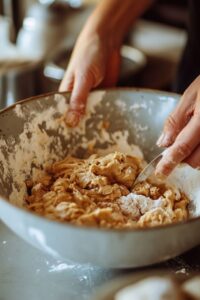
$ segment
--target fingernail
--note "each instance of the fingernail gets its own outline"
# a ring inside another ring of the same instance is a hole
[[[80,118],[80,114],[74,111],[69,111],[68,113],[67,111],[66,120],[66,124],[71,127],[75,127],[79,122]]]
[[[160,168],[156,167],[155,171],[154,172],[155,176],[161,178],[163,175],[162,170],[161,172]]]
[[[162,133],[158,139],[156,143],[158,145],[156,146],[161,146],[162,144],[162,142],[164,138],[164,133]]]
[[[172,142],[172,138],[170,134],[168,133],[162,133],[158,140],[156,144],[158,145],[156,146],[162,147],[166,147],[170,146]]]

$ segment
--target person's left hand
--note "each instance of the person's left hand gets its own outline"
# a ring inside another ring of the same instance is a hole
[[[156,170],[156,175],[164,175],[168,176],[171,172],[179,163],[184,161],[190,165],[194,168],[200,168],[200,76],[198,76],[186,90],[182,96],[180,101],[177,107],[167,119],[165,123],[163,132],[157,142],[158,147],[166,147],[168,148],[160,162],[158,164]]]

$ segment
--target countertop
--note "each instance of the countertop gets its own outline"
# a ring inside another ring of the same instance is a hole
[[[130,273],[138,272],[138,269],[120,270],[113,270],[98,268],[100,267],[69,264],[63,261],[58,261],[50,257],[29,245],[14,234],[0,222],[0,300],[41,300],[45,299],[52,300],[89,300],[94,291],[109,280]],[[168,269],[172,272],[179,272],[187,275],[194,271],[200,271],[200,245],[187,253],[162,264],[142,269],[158,269],[156,268]]]

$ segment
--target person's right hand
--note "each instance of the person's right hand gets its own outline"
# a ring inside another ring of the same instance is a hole
[[[177,106],[167,119],[162,134],[156,144],[160,147],[166,147],[167,150],[158,164],[156,168],[156,175],[163,175],[168,176],[177,165],[182,162],[185,162],[194,168],[200,168],[200,100],[200,76],[198,76],[190,85],[186,90],[182,96]]]
[[[60,86],[59,91],[72,91],[69,109],[66,116],[66,121],[67,125],[74,127],[78,124],[85,111],[86,103],[88,94],[91,89],[96,87],[101,84],[104,87],[114,86],[117,81],[119,72],[120,60],[119,47],[114,46],[110,40],[103,37],[96,33],[89,32],[83,30],[78,39],[74,48],[70,62]]]

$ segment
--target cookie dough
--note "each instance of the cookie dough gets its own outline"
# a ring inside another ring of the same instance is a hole
[[[188,218],[188,213],[187,206],[189,201],[183,193],[165,185],[156,183],[152,181],[146,181],[136,185],[133,189],[133,184],[136,178],[141,171],[143,162],[138,158],[118,152],[114,152],[103,156],[93,155],[86,159],[80,159],[71,157],[67,157],[63,160],[57,162],[46,168],[46,174],[34,181],[27,179],[27,195],[24,200],[24,207],[48,218],[83,226],[92,226],[110,228],[131,228],[156,226],[184,220]]]

